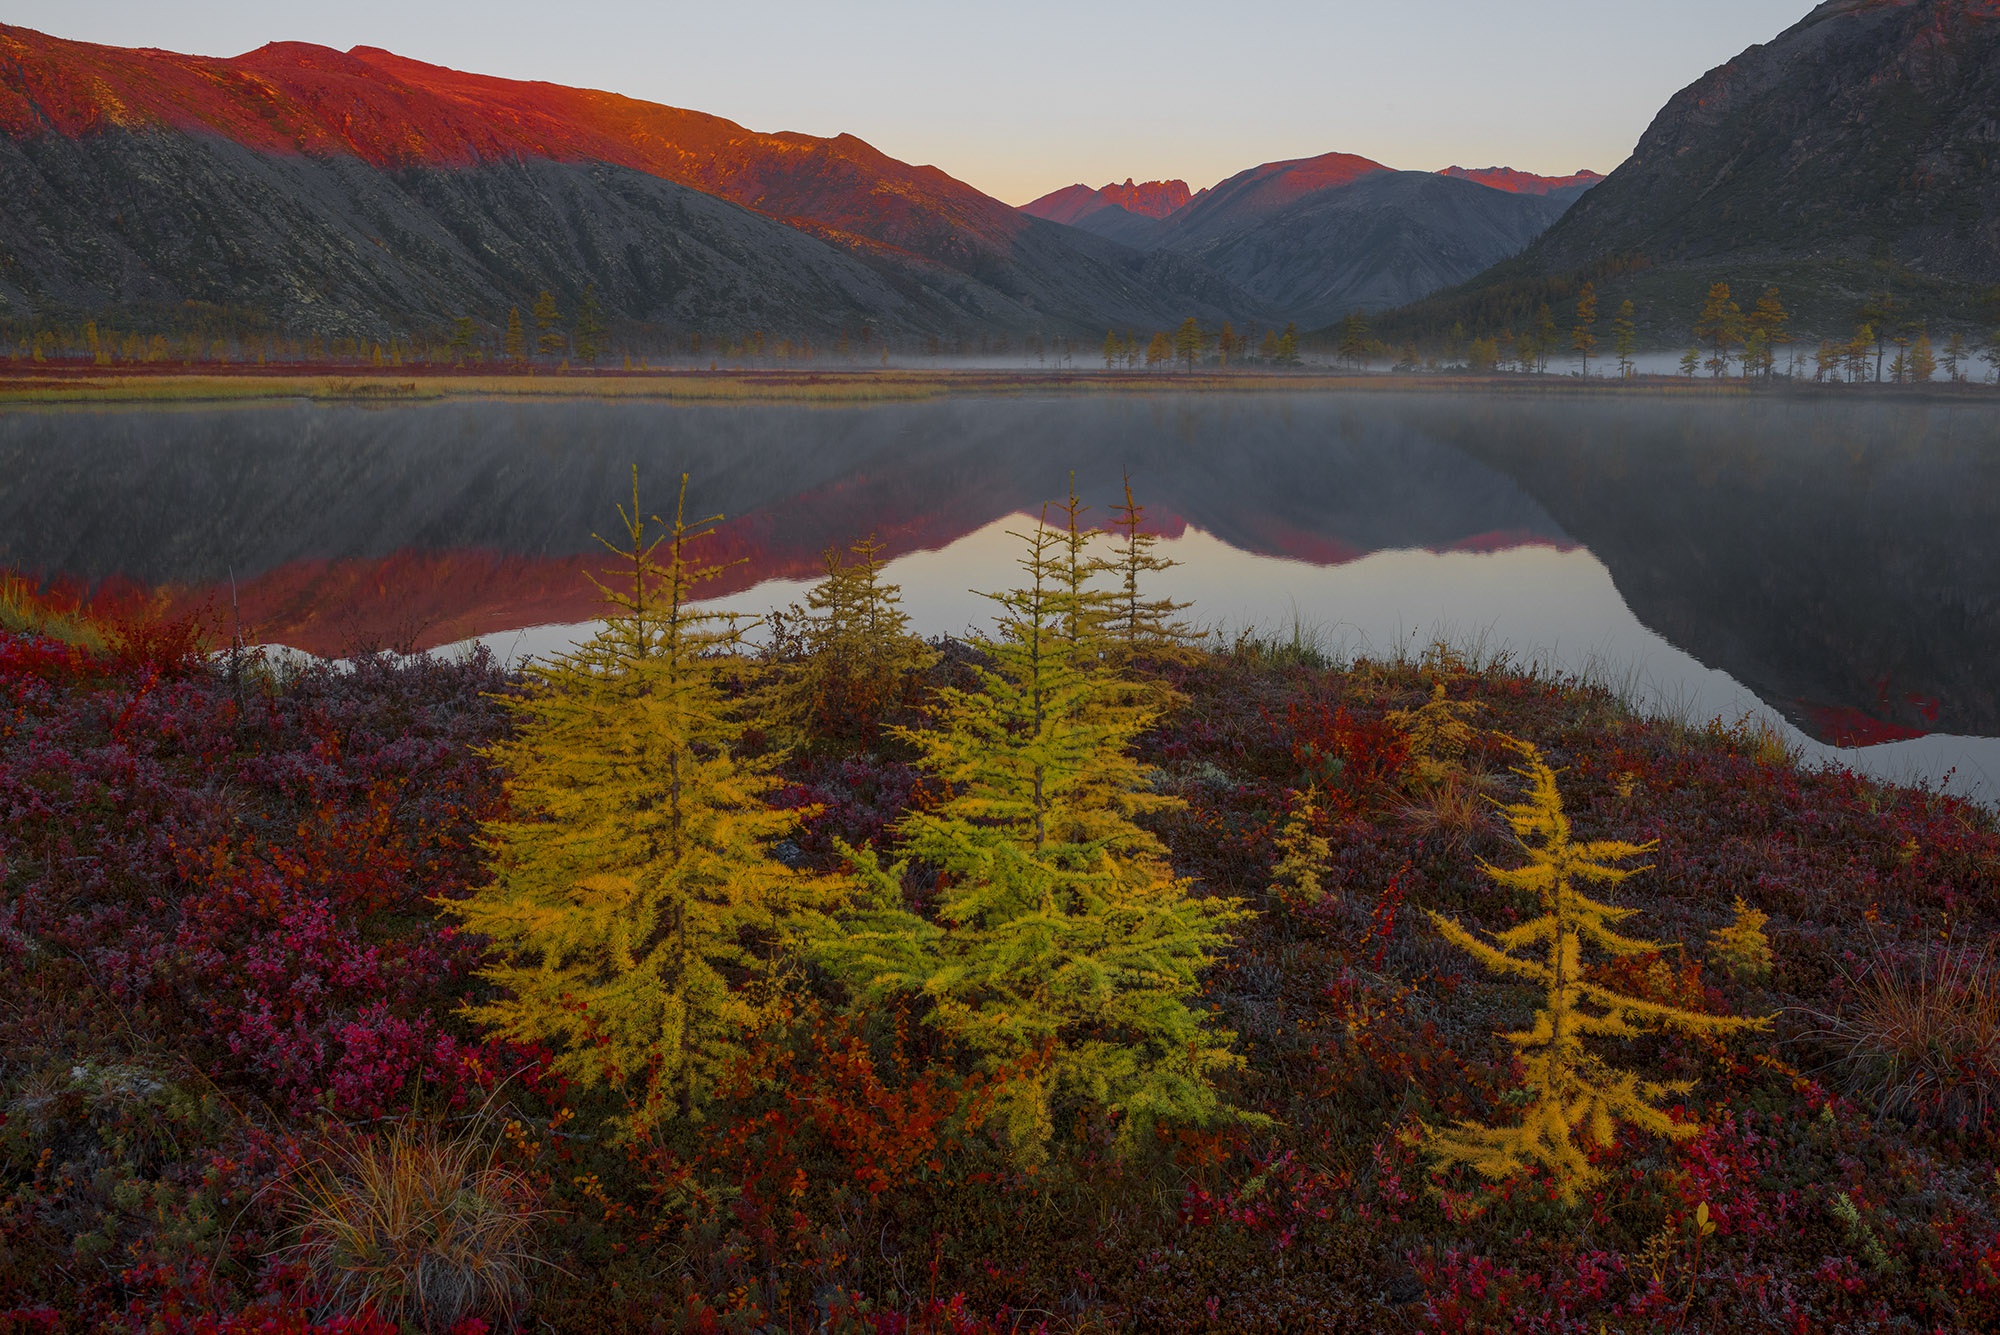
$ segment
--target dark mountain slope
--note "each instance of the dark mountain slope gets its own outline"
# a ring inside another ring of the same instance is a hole
[[[1565,299],[1581,276],[1608,279],[1607,296],[1632,295],[1654,324],[1683,339],[1704,288],[1718,279],[1752,291],[1764,282],[1781,282],[1805,332],[1851,333],[1860,301],[1870,292],[1890,289],[1907,302],[1910,315],[1955,320],[1988,317],[1978,293],[2000,279],[2000,7],[1994,0],[1832,0],[1767,44],[1753,47],[1683,90],[1661,111],[1629,159],[1518,260],[1403,317],[1414,332],[1442,330],[1458,319],[1475,328],[1516,322],[1540,300]]]
[[[1161,243],[1168,248],[1187,253],[1244,230],[1306,195],[1354,182],[1373,174],[1392,170],[1379,163],[1356,155],[1334,152],[1310,158],[1266,163],[1231,176],[1170,217]]]
[[[411,321],[438,323],[466,311],[498,318],[547,287],[571,297],[594,282],[616,316],[670,330],[778,330],[815,335],[870,321],[888,333],[1026,320],[1028,311],[940,266],[925,284],[904,269],[877,270],[837,247],[707,195],[621,166],[519,160],[461,169],[412,166],[385,173],[353,157],[261,154],[216,137],[115,129],[87,137],[0,138],[0,314],[89,312],[172,328],[187,301],[248,311],[287,327],[379,337]]]
[[[537,181],[606,172],[625,182],[643,175],[733,202],[860,259],[902,296],[883,316],[922,327],[1100,328],[1104,322],[1159,323],[1194,309],[1216,315],[1201,294],[1220,290],[1212,279],[1026,216],[932,168],[899,163],[852,136],[763,135],[718,118],[598,92],[461,74],[364,47],[345,54],[302,44],[276,44],[228,61],[64,42],[25,29],[0,27],[0,139],[11,145],[0,194],[22,201],[0,246],[0,273],[35,310],[57,291],[86,289],[93,275],[46,264],[77,247],[123,258],[124,280],[170,302],[231,284],[217,259],[190,269],[187,251],[239,243],[173,232],[173,224],[213,206],[224,223],[285,216],[320,238],[404,211],[427,193],[452,195],[453,212],[428,224],[456,235],[488,272],[440,274],[430,288],[516,290],[596,280],[613,308],[630,319],[651,319],[657,291],[626,283],[581,239],[546,275],[525,274],[486,247],[519,214],[586,213],[584,185],[534,201],[509,169],[533,162],[564,169]],[[266,248],[248,260],[287,296],[273,317],[304,322],[322,304],[361,319],[371,303],[279,259],[303,245]],[[97,207],[60,221],[81,235],[55,241],[61,207],[42,196],[66,170],[52,141],[83,145],[82,156],[99,163]],[[758,273],[769,232],[733,223],[742,274]],[[809,287],[853,290],[860,279],[822,257]],[[451,309],[417,303],[376,310],[376,323],[445,316]],[[358,258],[376,290],[406,291],[393,267]],[[269,199],[270,164],[302,185],[293,199]],[[661,241],[643,226],[626,237],[626,255]],[[780,246],[772,283],[807,253]],[[200,153],[198,192],[180,174]],[[131,217],[159,224],[134,235]]]
[[[1427,172],[1384,172],[1303,197],[1245,229],[1222,237],[1193,252],[1204,264],[1308,328],[1329,324],[1351,310],[1397,306],[1466,279],[1523,248],[1569,208],[1570,195],[1511,193]]]

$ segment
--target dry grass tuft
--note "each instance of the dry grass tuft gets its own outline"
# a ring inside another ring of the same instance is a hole
[[[418,1330],[441,1333],[475,1316],[502,1330],[514,1328],[528,1293],[524,1273],[535,1260],[527,1245],[537,1216],[525,1178],[492,1162],[492,1152],[471,1139],[446,1139],[433,1128],[403,1125],[388,1134],[330,1154],[307,1166],[292,1184],[296,1237],[285,1257],[302,1265],[314,1281],[321,1319],[371,1308],[380,1316]]]
[[[1400,827],[1414,838],[1436,837],[1449,847],[1465,847],[1495,830],[1490,803],[1473,778],[1461,773],[1450,773],[1440,782],[1423,790],[1410,802],[1398,808],[1396,815]]]
[[[2000,1101],[2000,973],[1991,947],[1938,947],[1904,960],[1879,959],[1852,982],[1856,1000],[1821,1032],[1841,1053],[1837,1063],[1847,1092],[1873,1104],[1881,1115],[1964,1130],[1982,1127]]]

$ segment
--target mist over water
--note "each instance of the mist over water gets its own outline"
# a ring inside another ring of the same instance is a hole
[[[802,598],[824,548],[877,533],[921,631],[947,635],[984,622],[988,606],[970,590],[1004,588],[1014,579],[1015,529],[1075,479],[1100,523],[1127,475],[1179,567],[1161,589],[1196,602],[1192,617],[1221,630],[1306,627],[1345,653],[1415,652],[1437,637],[1612,679],[1633,695],[1700,720],[1773,713],[1809,751],[1885,775],[1989,791],[2000,774],[2000,470],[1989,413],[1979,406],[1789,398],[1547,397],[1373,393],[1017,396],[847,407],[456,401],[384,408],[305,403],[197,409],[48,410],[0,415],[0,564],[42,579],[169,589],[180,605],[231,606],[258,637],[326,654],[485,640],[503,652],[551,652],[595,619],[592,532],[609,532],[636,462],[646,509],[669,512],[683,471],[693,514],[725,513],[712,549],[737,565],[713,589],[720,603],[754,612]]]

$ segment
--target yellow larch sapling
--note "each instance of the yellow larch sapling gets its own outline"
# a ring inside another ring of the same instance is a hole
[[[1443,914],[1429,914],[1440,933],[1496,975],[1525,980],[1542,988],[1544,1000],[1529,1029],[1505,1035],[1522,1059],[1527,1106],[1518,1125],[1493,1127],[1470,1121],[1426,1134],[1428,1149],[1441,1170],[1464,1164],[1491,1181],[1506,1180],[1535,1165],[1547,1171],[1563,1203],[1574,1203],[1602,1174],[1588,1160],[1588,1146],[1609,1147],[1619,1122],[1677,1141],[1698,1132],[1696,1123],[1672,1119],[1662,1104],[1692,1091],[1692,1081],[1653,1082],[1610,1064],[1587,1046],[1587,1040],[1628,1039],[1654,1028],[1714,1036],[1765,1026],[1766,1019],[1710,1015],[1627,995],[1589,980],[1584,963],[1585,947],[1615,957],[1656,952],[1659,944],[1621,934],[1614,929],[1636,913],[1585,894],[1584,886],[1612,886],[1645,869],[1614,866],[1645,854],[1653,845],[1574,840],[1554,772],[1531,744],[1509,739],[1525,759],[1517,772],[1529,786],[1525,798],[1502,808],[1528,861],[1516,869],[1481,864],[1496,885],[1533,896],[1544,910],[1541,916],[1483,940]]]
[[[1483,707],[1478,702],[1449,699],[1444,681],[1435,681],[1431,697],[1419,707],[1389,712],[1384,720],[1402,734],[1408,743],[1412,775],[1419,785],[1428,789],[1444,782],[1461,764],[1467,750],[1478,733],[1469,720]]]
[[[1749,906],[1739,895],[1733,904],[1734,916],[1731,924],[1711,931],[1709,939],[1709,957],[1735,979],[1748,982],[1761,981],[1770,977],[1773,959],[1768,939],[1763,929],[1769,915]]]
[[[1175,801],[1152,793],[1128,747],[1157,711],[1134,703],[1101,652],[1103,630],[1077,598],[1085,574],[1073,508],[1068,529],[1039,525],[1027,536],[1026,586],[997,596],[999,633],[974,643],[988,658],[976,690],[940,689],[933,700],[934,729],[899,733],[921,752],[920,766],[950,795],[934,808],[913,811],[897,826],[907,857],[939,872],[934,914],[918,913],[903,894],[908,862],[884,867],[870,850],[852,851],[860,906],[821,947],[818,957],[867,1005],[899,994],[928,1004],[928,1020],[999,1083],[994,1115],[1018,1159],[1030,1165],[1044,1158],[1059,1108],[1095,1109],[1116,1119],[1120,1147],[1135,1148],[1156,1123],[1210,1123],[1242,1117],[1222,1103],[1213,1078],[1242,1061],[1198,1005],[1199,975],[1230,943],[1229,927],[1245,915],[1235,900],[1200,898],[1169,868],[1165,848],[1132,817]]]
[[[508,814],[483,827],[496,872],[492,883],[466,900],[442,905],[491,944],[485,976],[499,994],[468,1011],[498,1037],[555,1048],[554,1068],[583,1087],[612,1087],[630,1099],[631,1111],[615,1121],[630,1134],[696,1115],[719,1076],[776,1000],[788,945],[814,920],[825,884],[787,869],[768,850],[796,828],[800,812],[773,809],[762,800],[775,784],[770,762],[732,754],[740,729],[717,678],[747,629],[726,616],[690,608],[694,590],[721,570],[695,563],[689,547],[713,531],[713,519],[687,523],[683,499],[666,534],[650,542],[638,507],[636,471],[632,511],[621,511],[626,538],[614,584],[599,583],[612,612],[603,630],[571,653],[529,668],[529,690],[505,703],[517,720],[516,734],[487,752],[507,777]]]
[[[796,652],[783,667],[768,713],[776,726],[799,733],[807,745],[826,742],[864,748],[874,743],[882,721],[901,702],[915,678],[936,661],[936,653],[909,629],[909,619],[900,606],[900,587],[882,580],[884,546],[872,536],[846,549],[830,548],[824,555],[825,576],[808,592],[806,607],[794,607],[790,620],[796,627]]]

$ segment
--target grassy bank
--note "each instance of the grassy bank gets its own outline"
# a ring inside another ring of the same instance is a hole
[[[788,402],[838,404],[929,400],[953,395],[1368,392],[1497,393],[1519,395],[1663,395],[1705,397],[1769,393],[1856,395],[1951,399],[1992,392],[1986,386],[1758,386],[1735,380],[1646,376],[1633,381],[1581,380],[1562,375],[1353,374],[1299,371],[1159,372],[924,370],[771,370],[482,374],[397,368],[378,371],[218,369],[165,370],[140,374],[103,374],[80,371],[0,373],[0,406],[84,404],[203,404],[283,400],[393,404],[464,398],[534,400],[583,398],[698,403]]]
[[[490,1285],[473,1329],[759,1331],[1984,1330],[2000,1319],[2000,984],[1985,946],[2000,929],[2000,834],[1989,812],[1937,794],[1800,768],[1767,734],[1640,717],[1602,688],[1440,650],[1405,662],[1331,662],[1309,642],[1253,642],[1140,666],[1178,701],[1135,745],[1174,871],[1254,909],[1200,988],[1245,1060],[1219,1077],[1227,1100],[1268,1120],[1166,1129],[1134,1156],[1082,1105],[1061,1108],[1046,1160],[1022,1164],[979,1114],[983,1078],[911,1008],[856,1018],[829,979],[808,970],[701,1119],[622,1145],[603,1131],[614,1098],[555,1077],[546,1051],[495,1041],[460,1010],[484,996],[479,947],[439,911],[494,875],[478,832],[508,801],[489,746],[513,727],[502,702],[521,688],[487,661],[378,660],[284,674],[204,659],[184,637],[41,624],[18,597],[0,630],[0,1173],[0,1329],[389,1332],[361,1300],[416,1275],[368,1249],[363,1204],[447,1202],[461,1229],[440,1263]],[[1489,974],[1438,934],[1432,912],[1487,932],[1519,925],[1533,907],[1486,872],[1525,856],[1494,804],[1522,794],[1512,737],[1532,742],[1552,764],[1578,837],[1646,845],[1646,869],[1608,892],[1652,948],[1592,966],[1591,981],[1704,1014],[1775,1017],[1769,1029],[1724,1041],[1650,1033],[1600,1050],[1650,1079],[1690,1082],[1672,1116],[1700,1129],[1678,1140],[1624,1130],[1590,1154],[1602,1181],[1570,1206],[1534,1171],[1496,1187],[1436,1171],[1422,1127],[1508,1119],[1521,1071],[1507,1039],[1537,1004],[1530,988]],[[784,760],[776,803],[807,813],[787,857],[838,879],[855,844],[894,845],[899,819],[940,799],[910,749],[884,737],[811,745]],[[977,653],[950,645],[907,692],[903,722],[926,727],[936,687],[973,688]],[[1425,753],[1408,720],[1441,691],[1471,731],[1447,761]],[[1765,959],[1724,948],[1740,901],[1764,917]]]

